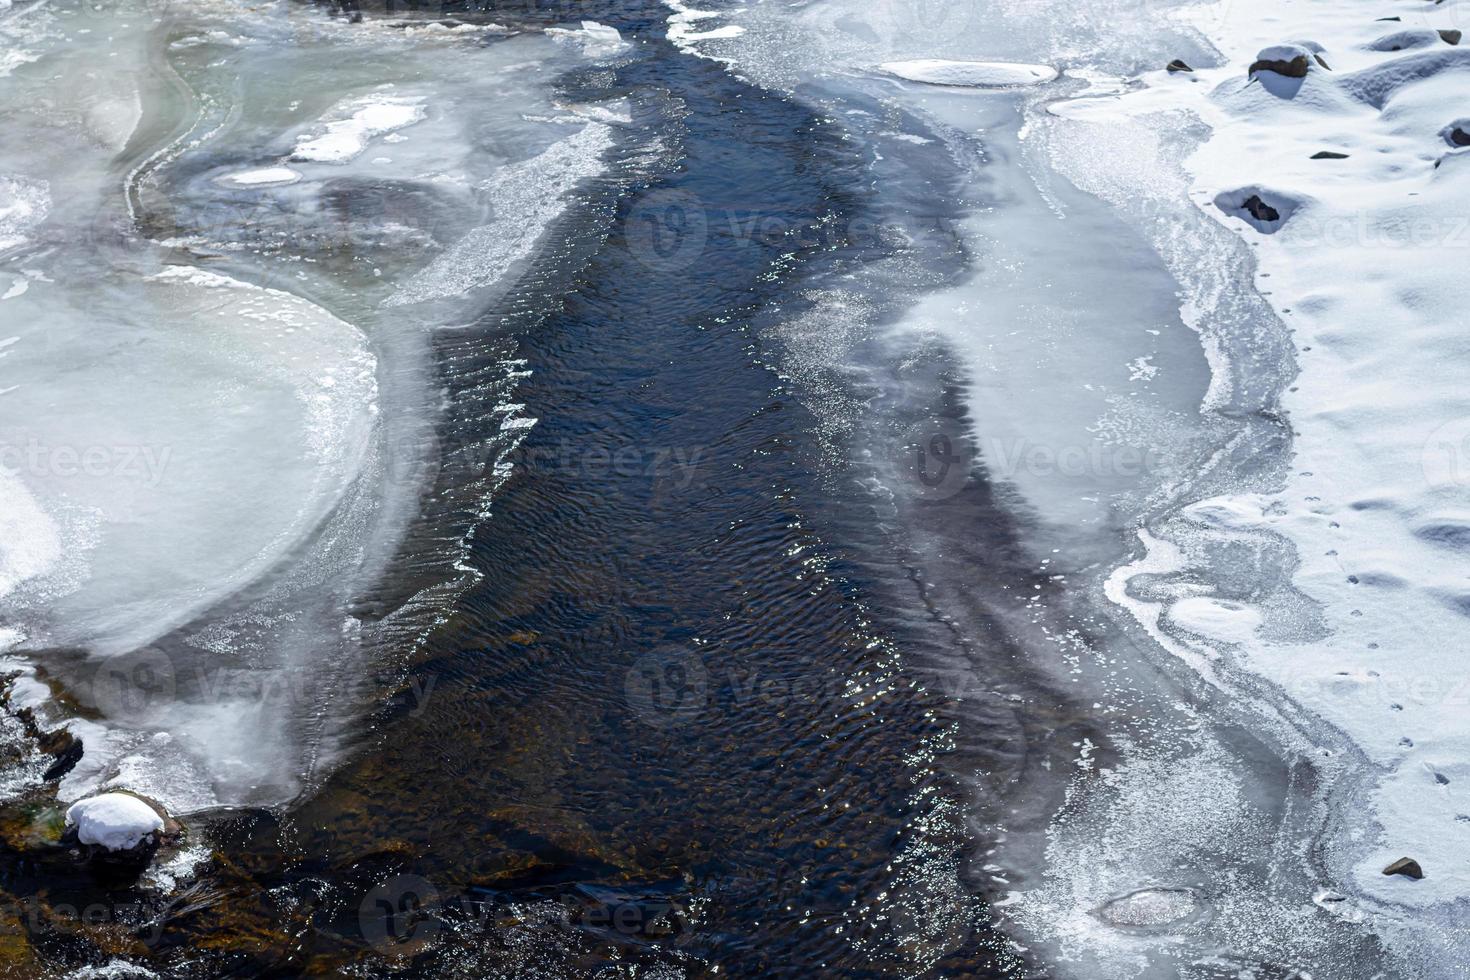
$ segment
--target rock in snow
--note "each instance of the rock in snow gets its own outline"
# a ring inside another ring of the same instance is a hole
[[[100,847],[108,851],[130,851],[138,849],[141,845],[157,843],[164,829],[164,820],[151,806],[137,797],[125,793],[111,792],[77,801],[67,811],[65,819],[67,828],[75,828],[79,843]]]
[[[1424,876],[1421,866],[1415,861],[1406,857],[1395,862],[1384,869],[1383,874],[1387,876],[1401,876],[1417,880],[1422,880]]]
[[[1450,145],[1458,148],[1470,146],[1470,119],[1461,119],[1448,125],[1441,130],[1441,137]]]

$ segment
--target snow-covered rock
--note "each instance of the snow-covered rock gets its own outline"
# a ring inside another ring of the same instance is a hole
[[[1314,61],[1321,65],[1320,55],[1306,45],[1293,43],[1270,46],[1259,51],[1255,60],[1249,68],[1249,74],[1255,75],[1259,72],[1268,71],[1290,78],[1305,78]]]
[[[125,793],[111,792],[77,801],[67,811],[65,819],[67,828],[75,828],[79,843],[100,847],[108,851],[131,851],[146,843],[156,843],[165,826],[163,819],[152,807],[137,797]]]

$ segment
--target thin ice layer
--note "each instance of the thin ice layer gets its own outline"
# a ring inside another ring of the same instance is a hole
[[[20,479],[68,544],[68,566],[42,586],[54,600],[45,610],[47,642],[89,647],[102,655],[139,646],[186,621],[284,556],[322,521],[360,470],[374,425],[375,359],[360,331],[303,299],[199,270],[170,266],[139,287],[113,276],[87,291],[41,283],[7,305],[9,320],[23,337],[5,364],[21,377],[47,378],[48,384],[23,384],[7,395],[0,442],[10,447]]]

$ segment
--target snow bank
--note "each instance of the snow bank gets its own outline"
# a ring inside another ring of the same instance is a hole
[[[1470,898],[1470,854],[1462,845],[1470,807],[1470,774],[1459,771],[1470,752],[1470,672],[1460,642],[1470,624],[1470,591],[1465,575],[1470,536],[1463,505],[1470,487],[1470,396],[1463,383],[1470,350],[1463,328],[1465,270],[1470,267],[1470,174],[1458,171],[1470,90],[1470,53],[1439,32],[1455,26],[1456,3],[1414,11],[1388,34],[1359,0],[1298,4],[1240,0],[1211,34],[1229,62],[1192,80],[1157,71],[1116,106],[1122,114],[1185,110],[1208,122],[1214,135],[1190,162],[1196,203],[1251,245],[1258,258],[1260,287],[1296,341],[1301,375],[1283,399],[1296,438],[1290,474],[1273,492],[1211,499],[1192,508],[1191,516],[1225,534],[1285,536],[1299,562],[1288,585],[1317,619],[1311,630],[1282,605],[1252,606],[1213,596],[1181,595],[1142,606],[1140,615],[1190,647],[1220,657],[1245,677],[1268,680],[1304,710],[1309,738],[1340,731],[1352,740],[1343,782],[1355,792],[1323,848],[1330,887],[1347,896],[1340,905],[1378,912],[1400,956],[1417,957],[1425,935],[1453,943],[1451,903]],[[1423,881],[1382,874],[1388,863],[1407,854],[1424,866]],[[1405,975],[1440,975],[1416,960]],[[1181,537],[1182,554],[1201,554]]]

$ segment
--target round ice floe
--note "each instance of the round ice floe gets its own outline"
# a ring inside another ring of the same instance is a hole
[[[1211,597],[1194,597],[1178,601],[1169,608],[1168,619],[1175,625],[1191,633],[1226,642],[1244,642],[1250,639],[1263,621],[1260,612],[1251,606]]]
[[[1202,911],[1202,904],[1191,890],[1180,888],[1146,888],[1109,901],[1098,909],[1097,915],[1112,926],[1133,929],[1156,929],[1178,924],[1197,917]]]
[[[884,72],[911,81],[944,86],[989,88],[1034,85],[1052,81],[1058,77],[1057,71],[1049,66],[1017,63],[951,61],[928,59],[920,60],[882,63],[877,67]]]
[[[142,800],[129,794],[112,792],[92,797],[74,803],[67,811],[65,818],[67,827],[76,829],[78,841],[85,845],[99,846],[110,851],[132,850],[149,839],[161,834],[164,828],[164,821],[154,809]]]

